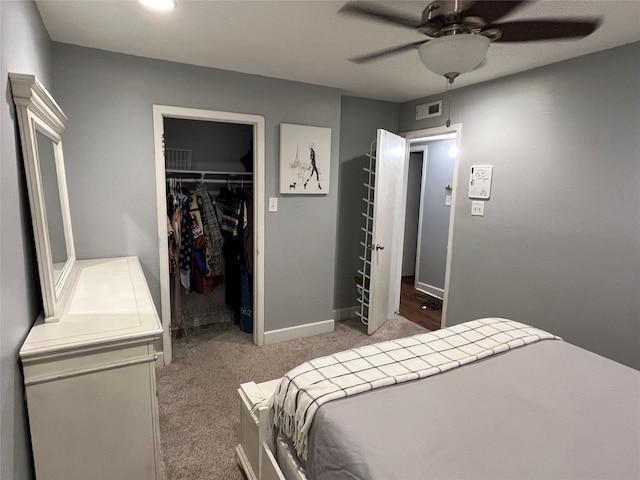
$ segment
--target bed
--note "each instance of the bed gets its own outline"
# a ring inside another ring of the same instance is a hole
[[[505,319],[482,319],[435,332],[377,344],[395,363],[388,375],[351,382],[343,379],[353,375],[340,370],[354,358],[353,350],[308,362],[292,370],[282,379],[270,382],[263,394],[271,399],[261,404],[265,428],[258,468],[247,473],[248,478],[297,480],[384,479],[630,479],[640,479],[640,372],[582,349],[540,330]],[[407,357],[407,351],[417,352],[413,359],[434,358],[434,352],[447,358],[416,367],[410,372],[396,369],[396,358]],[[478,340],[478,330],[490,333]],[[384,383],[369,389],[366,384]],[[407,344],[395,350],[394,343]],[[501,336],[503,342],[490,343]],[[359,369],[358,377],[368,376]],[[361,357],[363,346],[355,352]]]

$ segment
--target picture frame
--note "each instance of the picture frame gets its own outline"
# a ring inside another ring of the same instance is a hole
[[[331,141],[331,128],[289,124],[281,123],[280,128],[280,183],[280,193],[294,195],[325,195],[329,193],[330,179]]]

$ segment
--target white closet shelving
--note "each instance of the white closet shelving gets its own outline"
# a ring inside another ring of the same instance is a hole
[[[253,175],[252,172],[229,171],[209,170],[197,170],[191,168],[192,160],[192,150],[185,149],[165,148],[165,171],[168,183],[172,177],[178,179],[184,182],[193,182],[216,183],[223,184],[233,180],[251,184]]]
[[[253,172],[221,171],[202,170],[184,169],[168,169],[165,170],[167,175],[167,181],[170,180],[169,174],[172,178],[176,178],[183,182],[193,182],[216,183],[223,184],[231,181],[244,182],[242,183],[252,184]],[[214,177],[212,178],[205,178],[207,177]]]
[[[363,183],[367,190],[366,197],[362,197],[365,207],[363,214],[365,221],[365,226],[360,228],[364,234],[364,239],[360,244],[363,249],[363,253],[359,258],[362,262],[362,268],[357,271],[356,283],[358,292],[358,301],[360,305],[360,310],[355,313],[361,320],[363,324],[368,325],[371,269],[371,265],[373,237],[373,225],[375,186],[375,173],[376,159],[373,148],[375,141],[372,145],[370,152],[367,156],[369,160],[368,167],[362,168],[367,175],[367,182]]]

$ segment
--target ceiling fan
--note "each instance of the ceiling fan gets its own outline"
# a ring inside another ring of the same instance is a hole
[[[369,62],[416,48],[424,65],[433,72],[447,77],[450,83],[459,75],[478,67],[484,59],[490,42],[506,43],[578,38],[585,37],[594,32],[600,25],[600,18],[552,18],[498,22],[504,17],[531,2],[526,0],[513,1],[473,0],[438,0],[427,4],[420,19],[377,2],[353,1],[346,3],[339,12],[418,30],[428,38],[356,57],[349,60],[358,64]]]

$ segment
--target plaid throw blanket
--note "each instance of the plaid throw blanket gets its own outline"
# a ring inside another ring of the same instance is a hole
[[[315,412],[326,402],[377,388],[430,376],[518,347],[545,339],[561,339],[554,335],[530,326],[506,319],[488,318],[471,321],[436,331],[360,347],[308,361],[290,371],[284,376],[270,401],[270,419],[272,427],[290,439],[299,457],[306,461],[307,451],[307,438]]]

